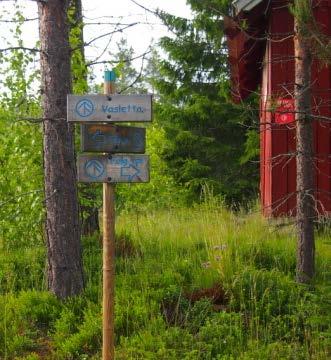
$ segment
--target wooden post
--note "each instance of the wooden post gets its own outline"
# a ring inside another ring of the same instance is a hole
[[[114,322],[115,296],[114,292],[115,284],[115,185],[108,183],[103,183],[103,337],[102,360],[114,360]],[[104,92],[107,95],[115,93],[115,74],[111,71],[105,71]]]

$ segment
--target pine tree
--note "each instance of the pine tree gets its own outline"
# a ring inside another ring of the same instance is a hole
[[[251,198],[257,194],[258,172],[257,164],[250,163],[246,151],[248,135],[246,126],[257,119],[257,113],[252,117],[244,107],[234,105],[229,98],[229,71],[227,63],[227,54],[224,34],[222,28],[223,21],[221,15],[224,9],[220,1],[209,1],[205,2],[189,1],[196,15],[192,21],[161,13],[160,16],[168,27],[177,37],[164,37],[161,41],[161,46],[168,56],[167,60],[160,61],[160,76],[154,82],[160,98],[155,110],[157,120],[166,130],[168,142],[163,155],[169,166],[169,170],[179,182],[191,189],[192,199],[197,199],[206,184],[216,193],[221,194],[232,204]],[[256,146],[258,137],[256,133],[248,139]],[[253,151],[255,157],[257,152]]]
[[[46,213],[46,226],[48,288],[60,298],[64,298],[75,295],[82,291],[84,283],[80,239],[80,226],[77,194],[73,131],[73,126],[67,123],[66,116],[66,102],[67,94],[71,93],[70,50],[69,41],[69,28],[67,17],[69,1],[51,0],[38,3],[41,52],[41,68],[43,95],[43,114],[44,120],[43,124],[44,144],[44,173]]]

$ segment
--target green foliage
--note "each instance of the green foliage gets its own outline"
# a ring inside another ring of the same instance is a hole
[[[80,321],[74,317],[73,313],[67,310],[61,314],[61,318],[55,323],[55,345],[57,349],[57,357],[65,359],[77,359],[82,354],[90,355],[101,349],[101,332],[102,324],[99,304],[87,303],[83,313],[83,319]]]
[[[250,343],[247,352],[238,358],[244,360],[280,360],[278,359],[287,360],[304,360],[308,358],[307,349],[299,343],[295,343],[287,344],[289,343],[279,341],[277,342],[271,343],[261,347],[257,347],[257,343],[255,342]],[[313,358],[320,359],[326,359],[326,357],[318,357]]]
[[[240,160],[241,165],[242,164],[246,164],[248,161],[252,160],[256,160],[258,157],[260,152],[259,145],[260,140],[258,132],[254,130],[248,130],[246,133],[245,151]]]
[[[30,289],[43,290],[45,285],[44,273],[43,273],[45,265],[45,249],[30,245],[30,247],[14,251],[13,249],[6,251],[0,251],[0,293],[10,292]],[[30,274],[26,278],[21,275],[26,273]]]
[[[206,356],[201,357],[205,359],[221,359],[225,354],[230,354],[235,358],[237,358],[246,346],[246,337],[244,323],[241,315],[234,313],[216,313],[209,318],[204,326],[200,328],[198,335],[198,340],[202,349],[206,352]]]
[[[320,24],[314,15],[313,4],[311,0],[296,0],[289,4],[289,8],[295,19],[296,25],[296,36],[298,36],[302,39],[300,40],[305,42],[311,54],[325,64],[330,64],[331,60],[331,43],[329,35],[325,31],[325,27]]]
[[[227,65],[227,54],[222,26],[222,14],[225,8],[226,2],[213,1],[203,2],[189,1],[196,11],[195,18],[191,21],[162,13],[160,15],[166,25],[176,34],[176,38],[162,37],[160,45],[170,59],[159,61],[159,74],[152,82],[158,91],[160,99],[155,107],[155,116],[158,124],[165,129],[166,139],[162,157],[166,162],[170,173],[180,185],[186,187],[191,195],[191,201],[199,199],[202,187],[206,185],[213,188],[215,194],[222,194],[228,204],[243,202],[257,195],[257,165],[248,161],[257,156],[258,142],[252,141],[254,133],[246,131],[246,126],[257,120],[247,110],[245,106],[233,104],[229,98],[229,73]],[[250,100],[255,103],[256,99]]]
[[[317,274],[313,288],[301,287],[294,283],[295,259],[294,229],[287,223],[268,223],[255,213],[243,215],[239,210],[236,215],[224,209],[224,200],[232,202],[250,198],[255,194],[254,166],[250,163],[258,154],[258,134],[237,125],[249,125],[253,120],[243,108],[231,104],[226,95],[228,77],[223,39],[221,14],[227,10],[228,1],[212,0],[189,0],[197,15],[192,22],[162,14],[164,20],[178,35],[177,40],[166,38],[162,41],[163,48],[169,53],[169,61],[161,61],[154,54],[145,78],[140,79],[127,61],[133,54],[124,41],[120,45],[118,69],[121,87],[138,80],[129,91],[144,91],[146,78],[159,90],[155,107],[157,121],[147,128],[148,152],[151,156],[151,182],[145,185],[117,186],[118,208],[116,246],[116,359],[211,359],[330,359],[331,332],[330,303],[330,232],[327,227],[319,229],[317,247]],[[33,94],[33,77],[24,77],[33,58],[19,50],[0,58],[7,67],[2,67],[2,85],[5,90],[1,98],[0,125],[0,300],[0,359],[100,359],[101,337],[101,239],[98,233],[83,239],[86,289],[83,295],[61,302],[45,290],[43,232],[42,159],[41,130],[39,126],[20,121],[22,117],[40,118],[39,98]],[[87,75],[82,52],[76,51],[72,61],[75,93],[86,92]],[[74,12],[70,12],[69,19],[72,23],[71,42],[73,49],[81,45],[81,22],[76,22]],[[100,206],[100,187],[92,187],[82,198],[82,205],[87,206]],[[208,290],[217,284],[225,294],[217,301],[209,295],[194,300],[192,294],[198,290]],[[202,191],[203,202],[188,209],[181,205],[197,200]],[[22,19],[18,11],[18,24],[15,35],[19,42]]]
[[[146,152],[150,155],[150,182],[146,184],[126,184],[117,186],[117,205],[120,210],[129,210],[136,209],[140,211],[144,211],[148,209],[156,209],[172,207],[179,207],[185,203],[187,197],[187,193],[186,189],[179,187],[175,182],[173,178],[169,173],[169,169],[164,161],[161,157],[161,154],[164,150],[166,140],[164,131],[155,124],[147,126],[147,148]]]
[[[0,296],[0,356],[13,358],[13,356],[22,354],[28,350],[32,350],[36,348],[37,339],[43,334],[47,328],[51,327],[58,315],[59,311],[59,302],[54,296],[46,292],[26,291],[28,292],[22,292],[17,296],[8,294]]]
[[[135,57],[134,50],[131,46],[129,47],[126,39],[122,38],[117,44],[117,52],[114,57],[115,69],[117,76],[116,84],[118,93],[119,92],[122,94],[138,94],[147,93],[145,81],[143,73],[144,57],[142,60],[142,67],[140,73],[136,68],[132,66],[132,59]]]
[[[271,317],[283,314],[287,314],[291,312],[291,305],[299,302],[303,295],[300,290],[295,284],[293,280],[276,271],[268,271],[251,269],[247,268],[234,276],[231,289],[232,305],[236,310],[247,311],[254,316],[259,316],[259,321],[269,321]]]
[[[42,170],[42,145],[41,130],[38,125],[32,125],[23,119],[40,118],[39,96],[34,90],[39,79],[39,72],[32,68],[31,64],[35,61],[35,56],[20,49],[5,53],[0,53],[1,68],[0,73],[0,86],[2,90],[0,97],[1,106],[0,113],[0,163],[1,167],[0,180],[0,248],[13,248],[19,246],[31,246],[41,243],[42,237],[43,203]],[[10,29],[14,44],[8,43],[8,46],[24,47],[21,28],[24,18],[17,4],[15,4],[14,28]]]
[[[86,66],[84,49],[83,32],[84,23],[79,13],[79,9],[76,8],[77,3],[73,1],[68,11],[68,19],[70,26],[70,32],[69,37],[70,45],[72,50],[71,59],[72,85],[74,94],[84,94],[88,92],[88,78],[89,74],[87,66]]]
[[[17,116],[21,115],[27,117],[32,116],[39,111],[39,106],[35,103],[39,98],[39,94],[36,95],[34,90],[40,79],[40,73],[32,65],[36,60],[36,54],[19,48],[24,48],[24,43],[22,39],[22,25],[25,19],[20,9],[19,4],[15,3],[15,11],[13,19],[14,27],[8,28],[12,36],[10,41],[4,38],[2,40],[10,47],[16,47],[11,52],[0,52],[0,84],[2,88],[0,98],[3,109],[15,112]]]
[[[294,271],[292,267],[294,248],[293,228],[269,224],[257,214],[235,215],[225,210],[215,201],[188,210],[184,208],[165,211],[151,211],[121,214],[117,220],[118,239],[127,239],[127,243],[139,252],[119,252],[116,259],[116,359],[195,359],[199,360],[230,359],[314,359],[322,360],[330,358],[331,331],[330,300],[329,272],[331,257],[329,232],[320,230],[317,243],[318,273],[314,288],[299,286],[294,281]],[[87,278],[86,290],[83,295],[61,302],[48,293],[40,291],[22,291],[23,285],[4,290],[13,292],[0,296],[0,357],[7,359],[69,359],[100,359],[101,339],[101,255],[99,237],[84,237],[84,255]],[[37,261],[31,254],[21,255],[12,251],[12,256],[18,264],[11,271],[20,277],[20,283],[31,283],[30,277],[36,277],[23,268]],[[194,291],[211,288],[216,283],[224,289],[224,297],[217,304],[212,297],[193,298]]]
[[[1,166],[0,181],[0,197],[2,201],[0,203],[0,247],[11,248],[19,246],[29,246],[41,243],[42,237],[43,206],[42,167],[42,156],[41,133],[40,128],[22,123],[18,122],[11,111],[0,111],[0,162]]]

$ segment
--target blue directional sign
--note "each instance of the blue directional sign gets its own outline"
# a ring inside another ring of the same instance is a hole
[[[146,135],[146,129],[142,128],[123,126],[108,124],[91,124],[85,125],[81,125],[81,151],[86,152],[120,153],[145,153]]]
[[[78,181],[87,183],[96,182],[123,183],[132,183],[149,182],[149,156],[145,155],[101,155],[85,154],[79,156],[77,165],[78,171]]]

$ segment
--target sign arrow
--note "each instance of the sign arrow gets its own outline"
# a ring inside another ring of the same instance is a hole
[[[123,177],[127,177],[129,181],[132,181],[133,178],[139,174],[140,174],[140,170],[136,167],[131,164],[128,166],[122,167],[121,170],[121,176]]]

